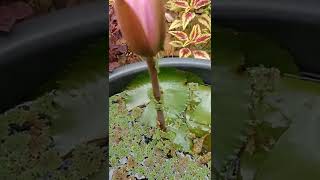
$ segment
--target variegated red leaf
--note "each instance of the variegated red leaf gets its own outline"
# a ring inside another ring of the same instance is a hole
[[[200,16],[205,19],[205,20],[211,24],[211,19],[209,15],[205,13]]]
[[[184,58],[189,57],[192,53],[190,49],[188,48],[183,48],[179,50],[179,56],[180,58]]]
[[[198,24],[196,25],[194,25],[190,33],[189,38],[190,41],[194,41],[201,33],[200,25]]]
[[[206,6],[212,2],[209,0],[194,0],[196,1],[194,6],[192,6],[196,9],[198,9],[202,7]]]
[[[178,47],[176,48],[183,47],[183,43],[180,41],[172,41],[168,43],[174,47]]]
[[[191,20],[195,18],[195,13],[193,12],[185,12],[184,14],[183,12],[182,18],[182,22],[183,30],[185,30],[185,29],[190,22]]]
[[[204,25],[210,32],[211,30],[211,22],[207,21],[205,18],[201,17],[198,19],[198,20],[200,24]]]
[[[169,28],[169,30],[172,30],[182,26],[182,21],[180,20],[174,20],[171,24]]]
[[[188,36],[185,32],[181,31],[169,31],[169,33],[178,39],[178,40],[183,41],[187,40],[188,38]]]
[[[199,59],[206,59],[210,60],[210,57],[208,53],[204,51],[199,50],[195,50],[191,53],[193,53],[194,58]]]
[[[190,6],[193,7],[196,5],[197,0],[191,0],[190,2]]]
[[[165,15],[166,21],[170,23],[174,21],[174,19],[171,14],[166,12]]]
[[[178,7],[185,9],[189,7],[189,5],[187,1],[181,0],[176,0],[175,2],[174,0],[174,4],[177,8]]]
[[[203,34],[199,35],[195,40],[195,44],[197,44],[195,45],[205,43],[211,38],[211,34]]]
[[[184,42],[183,47],[187,47],[188,45],[192,43],[193,42],[188,40]]]

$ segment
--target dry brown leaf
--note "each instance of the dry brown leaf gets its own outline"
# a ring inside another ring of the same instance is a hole
[[[206,153],[205,155],[201,156],[198,158],[198,162],[201,164],[207,164],[211,159],[211,152]]]

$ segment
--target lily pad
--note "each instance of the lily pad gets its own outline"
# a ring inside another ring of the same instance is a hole
[[[320,135],[318,131],[320,115],[317,107],[320,105],[320,93],[319,89],[320,85],[316,83],[300,80],[288,78],[282,78],[282,89],[277,95],[269,100],[279,109],[281,113],[288,117],[291,121],[290,127],[280,138],[277,142],[274,148],[259,167],[256,175],[256,179],[281,179],[285,178],[294,179],[300,179],[302,178],[311,179],[315,177],[320,177],[319,171],[318,170],[320,166],[319,149],[320,145],[317,139]],[[281,170],[279,174],[279,169]]]
[[[207,86],[200,85],[196,91],[195,92],[196,96],[199,98],[200,102],[195,108],[196,109],[187,111],[186,116],[187,123],[192,132],[194,132],[198,137],[202,137],[206,134],[211,133],[211,87]]]
[[[144,105],[150,102],[150,98],[149,96],[151,89],[151,83],[150,78],[147,72],[145,73],[139,74],[128,86],[128,91],[126,91],[127,96],[126,105],[129,111],[130,110],[134,108],[134,107]],[[168,91],[174,91],[172,90],[178,89],[183,90],[180,88],[185,88],[185,84],[187,81],[186,73],[174,69],[166,68],[162,68],[159,74],[159,79],[161,90],[165,92]],[[168,92],[164,94],[165,98],[170,96],[170,92],[168,96],[167,96]],[[166,99],[164,100],[173,100],[170,98]],[[168,101],[167,105],[168,104],[170,104]],[[175,104],[176,103],[171,103],[171,104]],[[184,93],[185,91],[181,92]]]
[[[320,177],[320,174],[318,170],[320,167],[320,157],[318,152],[320,151],[320,145],[317,137],[320,136],[318,128],[320,127],[319,121],[320,115],[318,108],[320,104],[320,99],[318,95],[317,97],[309,97],[307,101],[315,108],[309,108],[300,103],[298,112],[296,109],[288,109],[290,113],[295,115],[292,118],[293,122],[290,127],[279,140],[267,159],[259,169],[256,179],[276,179],[302,179],[300,178],[312,179],[316,177]],[[281,170],[279,174],[279,169]],[[296,97],[294,98],[301,99]]]
[[[299,70],[288,50],[283,48],[276,42],[260,35],[255,33],[250,32],[240,32],[230,29],[229,29],[219,27],[215,29],[215,48],[215,64],[220,65],[224,65],[235,68],[238,68],[239,65],[244,65],[248,67],[252,67],[257,66],[261,64],[267,67],[274,67],[278,68],[281,72],[285,73],[298,74]]]
[[[213,70],[213,81],[214,91],[213,112],[212,112],[214,120],[214,129],[213,136],[215,144],[219,144],[217,146],[213,146],[213,150],[215,155],[215,165],[218,170],[222,170],[223,165],[222,163],[227,161],[228,157],[229,157],[237,153],[242,144],[243,140],[241,139],[245,134],[245,130],[249,127],[248,122],[250,119],[248,109],[249,98],[248,86],[248,82],[245,76],[240,76],[234,72],[231,68],[216,66]]]

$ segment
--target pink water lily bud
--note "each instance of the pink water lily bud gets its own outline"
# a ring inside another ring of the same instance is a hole
[[[165,12],[164,5],[162,0],[115,0],[115,10],[122,34],[128,45],[131,51],[142,56],[149,57],[156,55],[159,51],[163,49],[163,44],[165,37]]]

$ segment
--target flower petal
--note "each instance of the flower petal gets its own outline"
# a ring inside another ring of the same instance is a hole
[[[183,48],[179,50],[179,56],[180,58],[184,58],[189,57],[192,53],[190,49],[188,48]]]
[[[182,26],[182,21],[180,20],[174,20],[171,24],[169,28],[169,30],[172,30]]]
[[[140,21],[138,16],[129,4],[127,4],[125,0],[116,0],[115,3],[115,11],[118,22],[121,29],[121,32],[127,43],[131,51],[141,55],[147,55],[152,54],[152,51],[150,47],[145,33],[142,24],[142,22]],[[128,17],[130,17],[130,20],[128,20]]]
[[[185,32],[181,31],[169,31],[169,33],[178,39],[178,40],[183,41],[187,40],[188,38],[188,36]]]
[[[174,47],[183,47],[183,43],[180,41],[172,41],[168,43]]]
[[[202,34],[198,36],[195,40],[195,44],[197,44],[195,45],[205,43],[211,38],[211,34],[207,34],[209,33],[205,34]]]
[[[187,26],[194,17],[195,19],[195,13],[193,12],[186,12],[182,14],[182,22],[183,30],[185,30]]]
[[[208,53],[204,51],[199,50],[195,50],[192,52],[194,56],[194,58],[199,59],[206,59],[210,60],[210,57]]]
[[[131,49],[136,53],[145,56],[153,56],[163,47],[163,43],[165,35],[165,24],[164,9],[163,2],[158,0],[116,0],[115,3],[116,14],[121,28],[121,30]]]
[[[207,5],[211,3],[211,1],[209,0],[196,0],[194,7],[196,9],[198,9]]]

